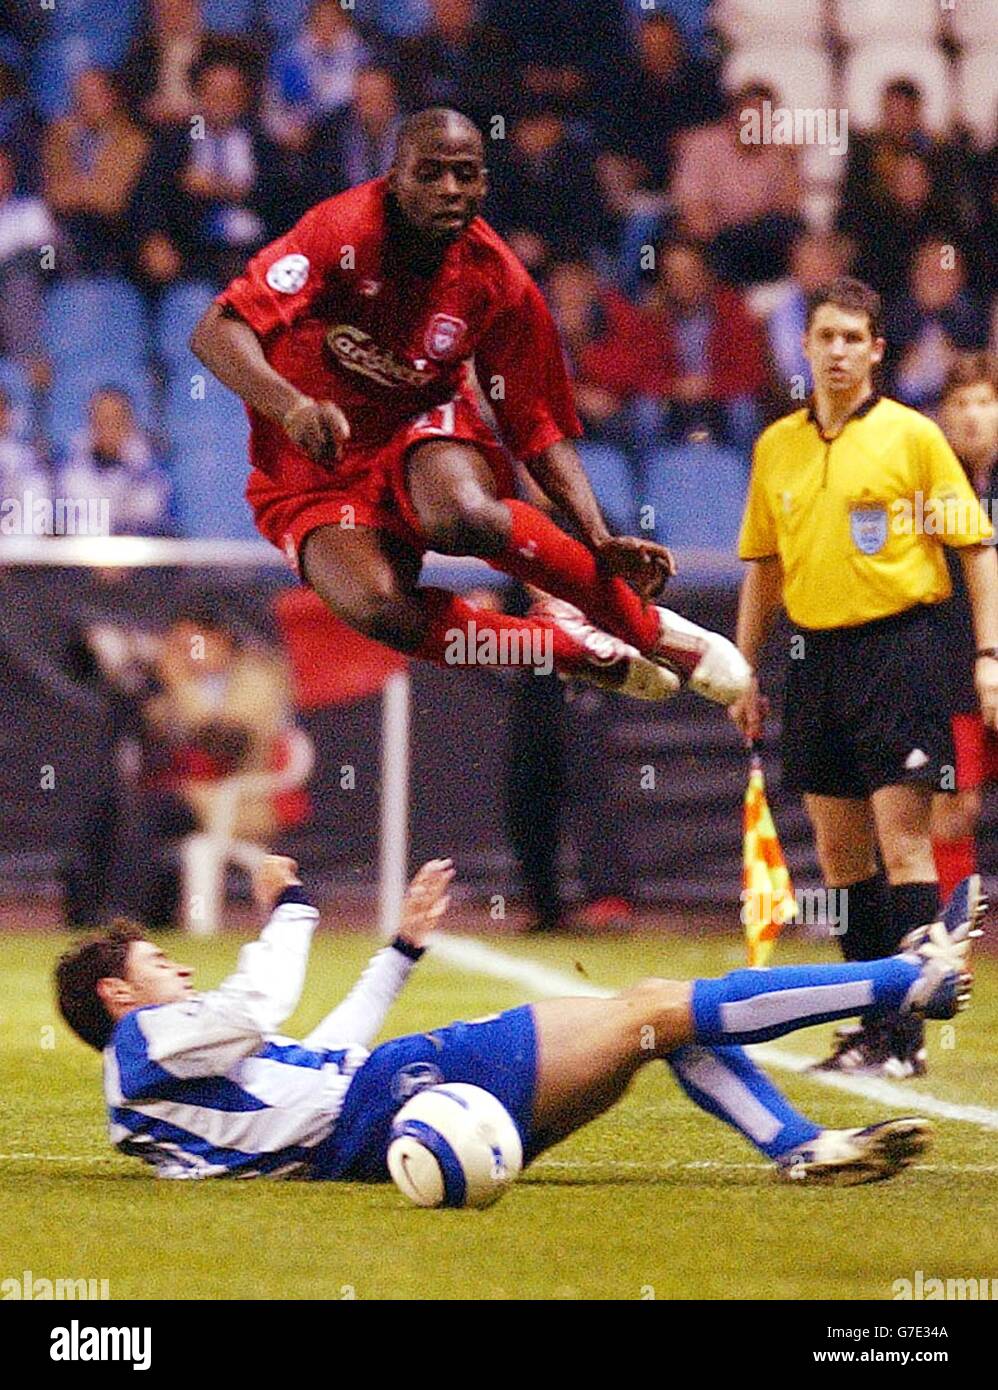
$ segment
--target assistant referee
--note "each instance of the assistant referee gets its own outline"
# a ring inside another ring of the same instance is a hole
[[[919,413],[876,392],[873,375],[884,354],[879,296],[862,282],[843,277],[809,296],[803,347],[815,382],[809,403],[766,429],[757,441],[738,555],[749,564],[740,592],[737,644],[754,669],[776,612],[783,605],[792,625],[787,654],[782,743],[784,785],[803,794],[826,887],[846,890],[847,926],[839,940],[846,960],[888,956],[910,928],[934,919],[940,903],[929,827],[933,791],[952,787],[954,761],[946,670],[948,636],[941,606],[952,590],[943,544],[958,551],[972,610],[977,653],[975,682],[986,726],[998,720],[998,568],[988,519],[940,428]],[[899,1077],[921,1074],[926,1066],[921,1026],[899,1018],[843,1032],[824,1068]],[[730,713],[747,740],[760,737],[767,704],[756,680]]]

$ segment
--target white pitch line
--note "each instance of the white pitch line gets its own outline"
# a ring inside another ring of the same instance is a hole
[[[879,1078],[852,1076],[806,1070],[818,1059],[790,1052],[771,1044],[764,1044],[749,1049],[758,1060],[776,1069],[793,1072],[811,1081],[891,1108],[969,1124],[988,1130],[998,1131],[998,1111],[981,1105],[959,1104]],[[582,995],[589,997],[611,997],[616,991],[595,985],[583,976],[575,976],[527,959],[513,956],[476,940],[443,934],[433,944],[433,955],[464,971],[480,974],[520,985],[538,996]]]
[[[772,1171],[774,1165],[770,1162],[687,1161],[667,1160],[652,1163],[634,1160],[558,1160],[543,1158],[531,1165],[531,1173],[547,1169],[590,1172],[644,1171],[659,1173],[685,1171]],[[0,1154],[0,1162],[43,1162],[105,1165],[115,1161],[116,1156],[22,1153]],[[958,1163],[930,1164],[910,1164],[911,1171],[985,1175],[998,1173],[998,1164],[962,1164]]]
[[[662,1161],[655,1163],[627,1160],[589,1160],[581,1161],[541,1159],[531,1165],[531,1172],[547,1169],[595,1171],[633,1170],[654,1172],[687,1171],[773,1171],[773,1162],[676,1161]],[[974,1174],[992,1174],[998,1172],[998,1164],[983,1165],[965,1164],[927,1164],[917,1163],[909,1166],[911,1171]]]

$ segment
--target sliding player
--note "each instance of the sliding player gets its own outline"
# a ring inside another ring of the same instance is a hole
[[[446,908],[453,869],[449,860],[430,861],[416,876],[406,897],[399,937],[375,956],[349,996],[300,1043],[275,1032],[297,1005],[318,913],[308,902],[292,860],[269,855],[255,876],[256,899],[270,915],[259,940],[243,948],[236,973],[209,994],[194,994],[190,969],[168,959],[155,943],[120,930],[82,943],[62,958],[56,972],[60,1011],[80,1038],[102,1051],[111,1140],[121,1151],[142,1158],[166,1178],[260,1175],[385,1181],[391,1118],[414,1091],[444,1081],[470,1082],[496,1094],[518,1125],[527,1162],[617,1103],[640,1068],[654,1058],[666,1060],[692,1101],[740,1130],[790,1178],[860,1182],[888,1176],[911,1161],[928,1143],[930,1125],[914,1116],[853,1130],[824,1130],[796,1111],[742,1050],[742,1044],[768,1040],[799,1028],[864,1012],[950,1018],[969,998],[968,952],[982,908],[977,877],[960,886],[941,922],[913,933],[902,954],[879,961],[734,972],[720,979],[685,982],[647,978],[614,998],[549,998],[475,1022],[454,1024],[368,1048]]]
[[[502,660],[536,665],[537,641],[509,642],[511,632],[532,639],[540,628],[557,669],[640,698],[664,699],[685,682],[708,698],[727,705],[748,687],[748,666],[731,643],[650,602],[674,569],[668,550],[646,539],[610,536],[571,439],[581,433],[555,328],[538,288],[505,243],[477,214],[486,190],[482,138],[473,123],[455,111],[435,107],[411,117],[402,128],[391,173],[321,203],[281,238],[260,252],[206,312],[190,339],[193,352],[249,407],[253,469],[247,492],[259,530],[281,549],[333,612],[356,629],[398,650],[437,662],[477,665],[489,660],[487,645],[452,640],[470,626],[495,633]],[[472,555],[555,598],[525,619],[476,610],[447,591],[416,587],[422,555],[429,548],[450,555]],[[536,509],[514,498],[514,456],[577,529],[584,542],[573,540]],[[507,450],[482,419],[470,377],[471,357]]]

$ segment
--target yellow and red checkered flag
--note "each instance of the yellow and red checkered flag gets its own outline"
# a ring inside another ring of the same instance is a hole
[[[775,940],[785,923],[795,915],[796,908],[794,892],[766,797],[765,782],[760,758],[753,754],[744,801],[742,919],[745,925],[749,965],[755,967],[767,964]]]

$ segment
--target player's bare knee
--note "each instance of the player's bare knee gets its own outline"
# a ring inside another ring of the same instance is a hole
[[[419,648],[426,635],[425,617],[417,606],[398,594],[373,593],[366,595],[355,604],[351,625],[370,638],[400,652],[413,653]]]
[[[679,981],[656,977],[649,977],[639,981],[619,997],[625,1010],[622,1022],[626,1043],[638,1061],[662,1057],[688,1039],[691,987],[688,981]]]
[[[424,525],[430,545],[433,549],[445,554],[489,557],[500,553],[505,546],[508,517],[502,504],[484,495],[474,499],[468,499],[431,517]]]

